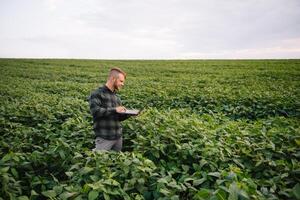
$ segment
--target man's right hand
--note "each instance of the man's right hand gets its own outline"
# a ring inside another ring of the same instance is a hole
[[[124,113],[126,110],[126,108],[122,106],[118,106],[117,108],[116,106],[116,112],[119,113]]]

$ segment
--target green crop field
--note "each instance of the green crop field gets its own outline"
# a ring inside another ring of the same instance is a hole
[[[236,60],[136,61],[29,59],[0,59],[1,114],[0,119],[0,199],[77,199],[106,199],[196,199],[229,200],[248,199],[300,199],[300,60]],[[123,152],[93,152],[94,135],[92,129],[92,120],[87,99],[92,91],[105,83],[109,69],[115,65],[123,69],[128,73],[125,87],[118,93],[127,108],[144,109],[140,116],[123,121],[123,131],[124,137]]]

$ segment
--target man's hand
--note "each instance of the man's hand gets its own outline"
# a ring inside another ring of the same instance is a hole
[[[116,112],[119,113],[124,113],[126,110],[126,108],[122,106],[118,106],[117,108],[116,106]]]

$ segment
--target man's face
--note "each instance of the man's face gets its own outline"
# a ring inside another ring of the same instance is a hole
[[[119,90],[123,87],[125,82],[125,78],[123,74],[120,73],[118,78],[115,79],[114,84],[114,88],[115,90]]]

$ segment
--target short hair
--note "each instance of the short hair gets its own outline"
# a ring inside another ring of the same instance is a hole
[[[117,67],[114,67],[110,69],[109,77],[113,77],[118,78],[118,76],[120,73],[123,74],[125,79],[126,79],[126,73],[121,69]]]

